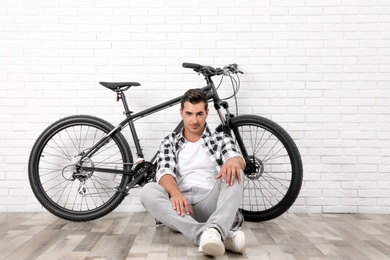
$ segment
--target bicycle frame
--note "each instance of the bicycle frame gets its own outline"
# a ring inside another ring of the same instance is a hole
[[[45,129],[35,142],[30,153],[28,168],[29,181],[35,196],[48,211],[61,218],[74,221],[90,221],[108,214],[120,204],[131,189],[156,181],[156,176],[160,161],[160,151],[145,160],[135,125],[137,120],[180,103],[182,95],[138,112],[130,111],[124,92],[133,86],[139,86],[139,82],[100,82],[101,85],[117,93],[117,101],[122,100],[125,117],[115,126],[105,120],[95,116],[85,115],[74,115],[63,118],[53,123]],[[298,195],[302,184],[303,172],[301,156],[293,139],[283,128],[273,121],[258,115],[234,115],[229,112],[229,105],[225,100],[235,97],[240,87],[239,71],[236,63],[219,68],[192,63],[183,63],[183,68],[191,69],[205,78],[207,85],[202,88],[206,93],[207,104],[213,102],[221,123],[215,128],[217,140],[223,134],[232,138],[228,143],[235,142],[237,151],[240,151],[246,164],[243,170],[242,212],[246,221],[265,221],[280,216],[292,206]],[[218,96],[219,85],[215,87],[211,78],[222,74],[221,85],[224,76],[228,76],[232,84],[233,94],[222,100]],[[128,125],[133,143],[126,139],[122,132]],[[184,126],[183,119],[177,126],[174,132],[178,133]],[[210,146],[214,149],[223,143],[215,143]],[[218,153],[217,157],[223,156]]]
[[[78,164],[79,169],[98,171],[117,174],[129,175],[133,176],[134,174],[133,169],[129,170],[124,170],[101,168],[80,166],[83,159],[91,156],[95,153],[110,140],[111,136],[115,134],[118,131],[122,131],[128,124],[135,146],[138,160],[143,160],[144,157],[139,139],[134,125],[134,121],[149,115],[176,105],[180,102],[182,96],[180,96],[134,114],[129,109],[124,91],[126,90],[117,90],[118,100],[122,100],[123,105],[126,118],[102,139],[87,151],[82,154]],[[207,100],[212,100],[215,108],[219,117],[224,131],[230,133],[229,123],[228,125],[229,118],[233,116],[229,111],[227,102],[220,99],[217,92],[214,84],[210,77],[205,77],[207,84],[206,86],[202,88],[206,93]],[[174,130],[176,132],[180,131],[183,126],[183,122],[181,121]],[[150,162],[154,163],[158,153],[156,153],[150,161]],[[225,118],[221,111],[222,106],[226,111]],[[239,133],[235,131],[236,138],[239,137]],[[247,151],[242,151],[244,155]],[[240,140],[238,140],[239,144]]]

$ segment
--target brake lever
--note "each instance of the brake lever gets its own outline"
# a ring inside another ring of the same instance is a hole
[[[243,72],[238,70],[233,70],[235,71],[230,70],[230,68],[226,68],[223,70],[223,74],[225,75],[229,75],[230,73],[237,74],[244,74]]]

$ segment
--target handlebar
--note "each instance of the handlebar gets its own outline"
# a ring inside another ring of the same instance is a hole
[[[184,63],[181,65],[185,68],[189,68],[192,69],[197,72],[202,74],[205,76],[211,76],[234,73],[235,74],[239,73],[243,74],[243,72],[239,71],[238,68],[237,64],[230,64],[222,68],[214,68],[210,66],[203,65],[192,63]]]

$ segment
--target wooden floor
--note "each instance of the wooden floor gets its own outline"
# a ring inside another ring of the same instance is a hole
[[[180,234],[171,232],[162,227],[156,227],[154,220],[148,213],[113,213],[99,220],[87,223],[78,223],[68,222],[57,218],[48,213],[0,213],[0,259],[135,259],[208,259],[197,253],[197,246],[192,244]],[[219,259],[350,259],[390,259],[390,215],[384,215],[316,214],[312,215],[302,214],[286,214],[276,219],[263,223],[257,223],[245,222],[242,230],[246,233],[247,245],[246,254],[240,255],[229,252]]]

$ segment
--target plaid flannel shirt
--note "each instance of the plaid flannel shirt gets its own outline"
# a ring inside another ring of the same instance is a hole
[[[242,156],[231,137],[228,136],[222,132],[212,134],[206,123],[205,130],[201,136],[203,149],[214,164],[218,173],[223,163],[227,161],[230,158],[237,156],[243,157]],[[178,172],[177,161],[178,155],[185,142],[182,129],[179,133],[173,133],[167,136],[162,142],[160,146],[157,164],[156,180],[159,182],[160,178],[166,174],[170,174],[176,179]],[[244,220],[240,210],[238,209],[235,220],[231,229],[232,231],[236,231],[241,227]]]

